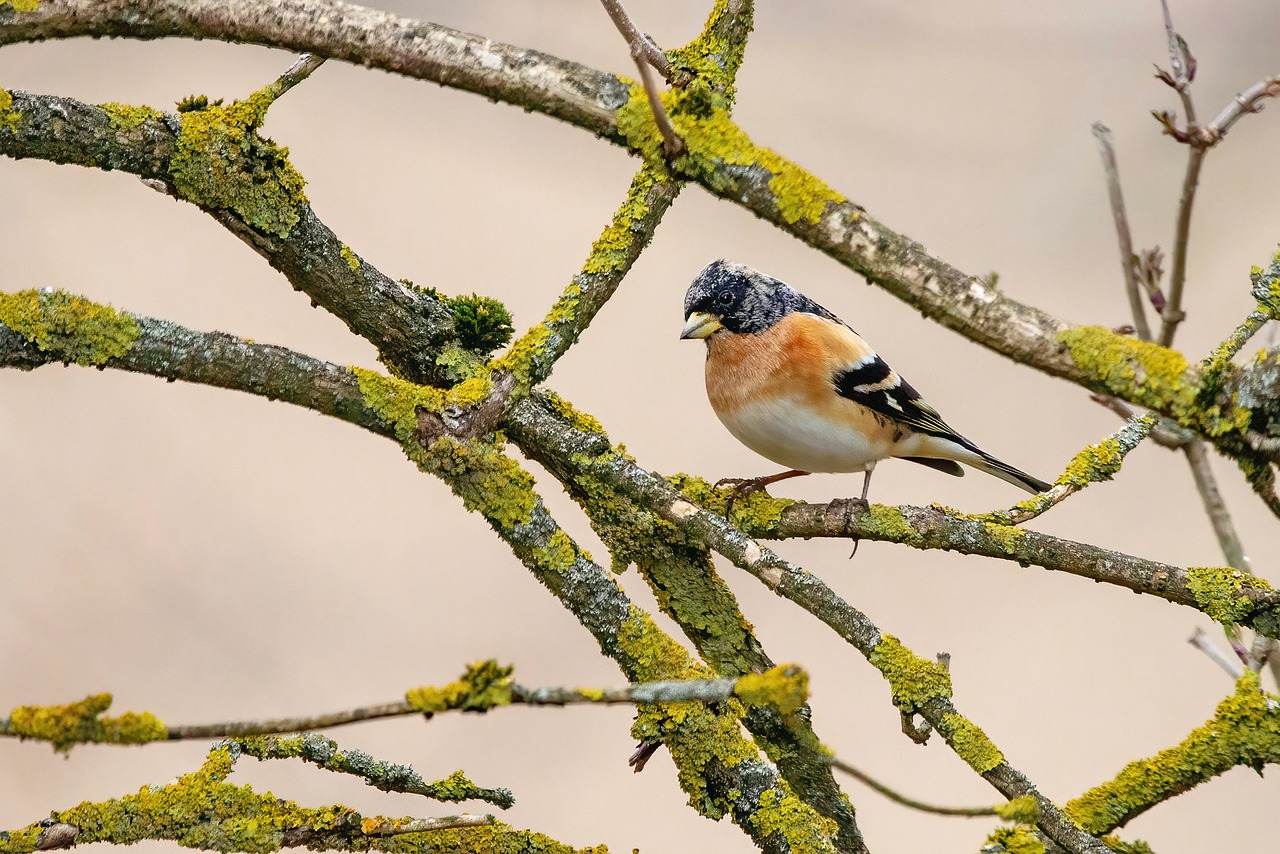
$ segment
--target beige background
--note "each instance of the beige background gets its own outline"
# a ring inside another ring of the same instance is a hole
[[[118,709],[149,709],[172,723],[317,712],[397,698],[410,685],[451,680],[466,661],[492,656],[514,663],[525,685],[619,685],[620,677],[577,624],[443,486],[409,466],[394,445],[310,412],[241,395],[124,374],[52,367],[29,374],[0,372],[0,514],[3,530],[0,708],[115,691]],[[1100,118],[1114,128],[1137,244],[1168,246],[1184,154],[1147,115],[1175,100],[1150,74],[1166,58],[1157,3],[904,3],[762,3],[741,80],[737,119],[757,139],[809,167],[883,220],[975,275],[997,269],[1006,292],[1074,322],[1125,323],[1114,238],[1090,123]],[[505,299],[522,327],[536,320],[574,272],[624,192],[636,161],[574,128],[429,84],[332,63],[273,108],[266,130],[291,149],[317,213],[372,264],[450,293],[478,291]],[[1188,733],[1232,686],[1185,638],[1207,619],[1151,598],[1008,564],[868,542],[851,563],[844,542],[792,543],[780,546],[919,653],[951,652],[959,704],[1048,795],[1063,801]],[[943,329],[747,213],[689,187],[620,292],[557,370],[550,385],[598,416],[646,467],[720,477],[772,470],[722,431],[702,394],[702,345],[676,341],[687,280],[717,256],[748,262],[790,281],[850,321],[958,427],[1002,458],[1051,479],[1075,450],[1119,426],[1082,391],[1011,364]],[[128,175],[0,159],[3,289],[55,286],[202,329],[222,329],[341,362],[375,366],[373,352],[198,211],[149,191]],[[641,776],[629,773],[628,709],[512,710],[368,724],[334,732],[343,745],[412,764],[430,779],[464,768],[478,783],[513,787],[520,802],[502,818],[576,845],[607,843],[615,851],[751,850],[730,822],[709,823],[685,807],[664,753]],[[799,609],[729,566],[725,571],[773,657],[810,668],[817,729],[839,755],[922,800],[988,804],[997,796],[940,743],[918,748],[901,735],[881,677]],[[1209,160],[1195,222],[1187,321],[1179,342],[1198,357],[1248,312],[1247,274],[1280,240],[1277,108],[1245,120]],[[0,50],[0,85],[85,99],[167,105],[192,92],[241,97],[289,66],[289,54],[215,43],[78,40]],[[1222,562],[1182,459],[1151,445],[1133,453],[1119,482],[1092,488],[1033,527],[1188,566]],[[198,765],[205,744],[77,749],[64,761],[42,744],[0,742],[0,827],[20,826],[58,808],[166,781]],[[1241,769],[1135,821],[1124,835],[1147,839],[1159,852],[1273,851],[1277,778]],[[591,1],[386,3],[389,8],[628,74],[629,58],[601,9]],[[1211,116],[1239,89],[1272,72],[1280,8],[1264,0],[1176,5],[1180,24],[1200,62],[1199,105]],[[850,781],[862,828],[874,852],[975,851],[993,823],[909,813]],[[305,767],[244,761],[235,778],[311,804],[345,801],[371,813],[440,814],[451,810]],[[987,510],[1020,497],[994,478],[950,479],[911,465],[883,465],[874,498]],[[1228,462],[1214,462],[1258,571],[1276,581],[1277,527]],[[706,4],[630,1],[636,19],[665,46],[695,35]],[[815,499],[854,494],[859,478],[830,476],[789,483],[777,493]],[[561,520],[603,556],[572,503],[543,475],[544,494]],[[621,581],[641,603],[653,602],[633,571]]]

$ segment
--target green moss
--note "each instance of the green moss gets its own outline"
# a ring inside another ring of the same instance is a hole
[[[950,674],[940,663],[917,657],[893,635],[883,635],[872,651],[869,660],[889,682],[894,703],[905,713],[913,713],[930,700],[940,697],[950,697],[952,693]]]
[[[997,747],[985,734],[983,730],[963,716],[955,713],[944,715],[941,733],[957,754],[979,774],[985,774],[1003,763],[1005,759]]]
[[[0,131],[7,129],[14,134],[18,131],[22,116],[22,112],[12,109],[13,99],[11,93],[3,88],[0,88]]]
[[[131,317],[114,309],[62,291],[45,291],[26,290],[13,294],[0,294],[0,322],[40,349],[65,362],[86,365],[101,365],[128,352],[141,333],[137,322]]]
[[[1002,846],[1006,854],[1044,854],[1045,849],[1044,845],[1032,828],[1022,825],[1012,827],[1003,827],[997,829],[987,837],[987,844]]]
[[[21,13],[28,12],[34,12],[38,10],[40,0],[0,0],[0,6],[9,5],[17,12]]]
[[[506,345],[511,339],[514,329],[511,315],[503,303],[493,298],[474,294],[449,298],[446,302],[453,314],[455,333],[464,348],[485,356]]]
[[[1109,480],[1120,470],[1124,455],[1121,445],[1115,438],[1109,438],[1095,445],[1090,445],[1078,452],[1057,480],[1058,484],[1083,487],[1093,483]]]
[[[114,717],[100,717],[112,704],[112,694],[104,693],[90,696],[81,701],[61,706],[21,706],[13,709],[9,717],[7,731],[20,737],[51,742],[55,750],[64,751],[79,743],[141,744],[145,742],[167,740],[167,729],[161,721],[149,712],[137,713],[130,712]]]
[[[1237,682],[1236,692],[1220,703],[1213,718],[1189,734],[1179,745],[1162,751],[1154,757],[1130,763],[1114,779],[1095,788],[1067,804],[1064,810],[1071,820],[1087,832],[1097,835],[1111,831],[1135,812],[1164,801],[1238,765],[1261,769],[1263,765],[1280,762],[1280,703],[1260,690],[1259,676],[1247,671]]]
[[[420,687],[406,691],[406,702],[415,710],[428,715],[441,711],[454,710],[483,712],[497,706],[510,705],[513,667],[500,665],[492,659],[470,665],[460,679],[442,687]]]
[[[774,707],[782,714],[789,714],[799,710],[808,699],[808,673],[799,667],[794,665],[779,665],[761,673],[753,673],[738,677],[733,693],[747,705],[766,705]]]
[[[114,102],[97,105],[107,114],[111,126],[119,131],[126,132],[133,130],[148,121],[164,119],[163,114],[153,108],[144,106],[139,107]]]
[[[996,813],[1005,820],[1021,824],[1035,824],[1039,818],[1039,812],[1037,803],[1034,797],[1030,795],[1025,795],[995,806]]]
[[[207,96],[194,94],[182,98],[176,105],[177,112],[182,113],[193,112],[203,110],[211,105],[216,106],[222,106],[223,99],[217,99],[211,102]]]
[[[169,166],[175,190],[183,197],[204,207],[232,210],[250,225],[262,232],[286,238],[301,218],[301,209],[307,202],[303,189],[305,181],[288,161],[288,150],[257,134],[274,95],[263,89],[248,99],[223,106],[209,104],[203,109],[184,112],[175,151]]]
[[[1253,613],[1254,604],[1243,592],[1246,582],[1254,589],[1271,590],[1270,586],[1264,580],[1230,567],[1192,567],[1187,569],[1187,587],[1194,597],[1199,608],[1214,620],[1228,625],[1243,622]]]
[[[1022,541],[1028,534],[1025,530],[1016,526],[997,524],[990,522],[983,522],[984,532],[996,543],[1006,555],[1012,556],[1016,554]]]
[[[344,243],[341,246],[339,255],[342,259],[353,272],[358,270],[361,266],[361,261],[357,254]]]

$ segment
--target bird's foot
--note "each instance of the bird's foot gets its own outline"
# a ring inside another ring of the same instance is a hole
[[[738,498],[745,497],[758,492],[768,494],[767,487],[774,479],[770,477],[757,477],[755,478],[722,478],[714,484],[715,488],[720,489],[726,486],[733,486],[726,500],[724,514],[727,518],[731,512],[733,505]]]

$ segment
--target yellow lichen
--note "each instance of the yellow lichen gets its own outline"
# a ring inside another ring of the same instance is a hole
[[[798,711],[808,699],[808,673],[796,665],[779,665],[761,673],[748,674],[738,678],[733,693],[747,705],[770,705],[783,715]]]
[[[86,365],[101,365],[128,352],[140,334],[139,326],[133,318],[110,307],[61,291],[45,291],[25,290],[14,294],[0,294],[0,322],[43,351],[52,354],[61,361]]]
[[[903,712],[914,712],[931,699],[951,696],[952,688],[949,672],[938,662],[926,660],[915,655],[892,635],[884,635],[872,650],[869,660],[882,674],[890,684],[893,701]]]
[[[923,541],[921,535],[914,529],[900,510],[889,506],[872,504],[858,516],[859,528],[871,538],[904,544],[919,548]]]
[[[1022,541],[1027,535],[1026,530],[1016,526],[997,524],[990,522],[983,522],[983,528],[987,535],[1000,547],[1004,554],[1011,556],[1016,554]]]
[[[15,12],[22,13],[34,12],[38,10],[40,0],[0,0],[0,6],[9,5],[13,8]]]
[[[1119,441],[1114,438],[1109,438],[1097,444],[1087,446],[1076,454],[1055,483],[1083,488],[1091,483],[1109,480],[1120,470],[1123,461],[1124,453]]]
[[[12,93],[0,87],[0,132],[6,129],[16,134],[20,125],[22,113],[12,108],[13,100]]]
[[[816,814],[814,810],[789,791],[780,794],[775,790],[765,790],[760,797],[758,807],[749,820],[765,838],[777,834],[787,841],[784,850],[801,854],[812,854],[834,850],[831,840],[835,837],[838,829],[834,821]]]
[[[534,548],[533,553],[534,560],[541,569],[552,572],[561,573],[571,568],[579,557],[579,553],[570,537],[561,529],[557,529],[551,536],[545,545]],[[586,560],[590,560],[590,555],[584,553],[582,557]]]
[[[354,251],[349,248],[346,244],[342,244],[340,250],[340,256],[342,259],[352,271],[358,270],[361,266],[361,261]]]
[[[286,238],[300,220],[302,207],[308,202],[302,188],[306,182],[288,161],[288,150],[257,133],[274,96],[263,90],[245,100],[226,105],[209,104],[202,109],[182,113],[182,124],[169,168],[175,190],[183,197],[204,207],[232,210],[253,227],[268,234]]]
[[[774,497],[761,490],[735,500],[729,519],[752,536],[764,536],[777,531],[784,510],[798,502],[792,499]],[[724,514],[730,490],[716,488],[703,478],[683,473],[678,473],[665,479],[668,483],[698,505],[712,512]]]
[[[988,844],[1001,846],[1005,854],[1044,854],[1045,848],[1043,843],[1032,828],[1022,825],[1011,827],[1003,827],[997,829],[987,837]]]
[[[1095,788],[1067,804],[1064,810],[1071,820],[1087,832],[1097,835],[1109,832],[1135,812],[1164,801],[1238,765],[1260,768],[1264,765],[1280,762],[1280,701],[1261,691],[1258,675],[1248,671],[1237,681],[1236,692],[1220,703],[1213,718],[1192,732],[1177,746],[1161,751],[1154,757],[1129,763],[1114,779]]]
[[[113,717],[100,716],[112,705],[112,694],[105,693],[88,696],[84,700],[61,706],[21,706],[13,709],[9,716],[8,731],[23,738],[49,741],[57,751],[65,751],[75,744],[87,743],[137,744],[168,739],[167,729],[161,721],[149,712],[136,713],[129,712]]]
[[[163,114],[153,108],[144,106],[140,107],[119,103],[112,102],[98,105],[107,115],[111,126],[122,132],[128,132],[140,126],[148,120],[163,120]]]
[[[1270,586],[1263,580],[1231,567],[1192,567],[1187,569],[1187,586],[1202,611],[1216,621],[1229,625],[1243,621],[1251,615],[1255,606],[1248,596],[1242,593],[1247,580],[1254,589],[1271,590]]]
[[[411,689],[406,694],[406,702],[415,710],[428,715],[447,710],[456,710],[484,712],[494,707],[510,704],[513,667],[501,665],[491,659],[470,665],[460,679],[441,687],[427,686]]]
[[[1001,752],[979,727],[963,716],[955,713],[948,713],[943,718],[943,725],[940,731],[956,753],[979,774],[985,774],[1006,761]]]
[[[1039,812],[1038,805],[1034,797],[1030,795],[1025,795],[995,806],[996,813],[1005,820],[1022,824],[1033,824],[1039,819]]]

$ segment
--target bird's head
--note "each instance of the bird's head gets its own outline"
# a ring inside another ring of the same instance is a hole
[[[747,266],[717,259],[695,277],[686,294],[684,305],[686,323],[681,334],[681,339],[705,339],[721,331],[752,334],[766,330],[791,311],[800,310],[805,298],[781,281]]]

